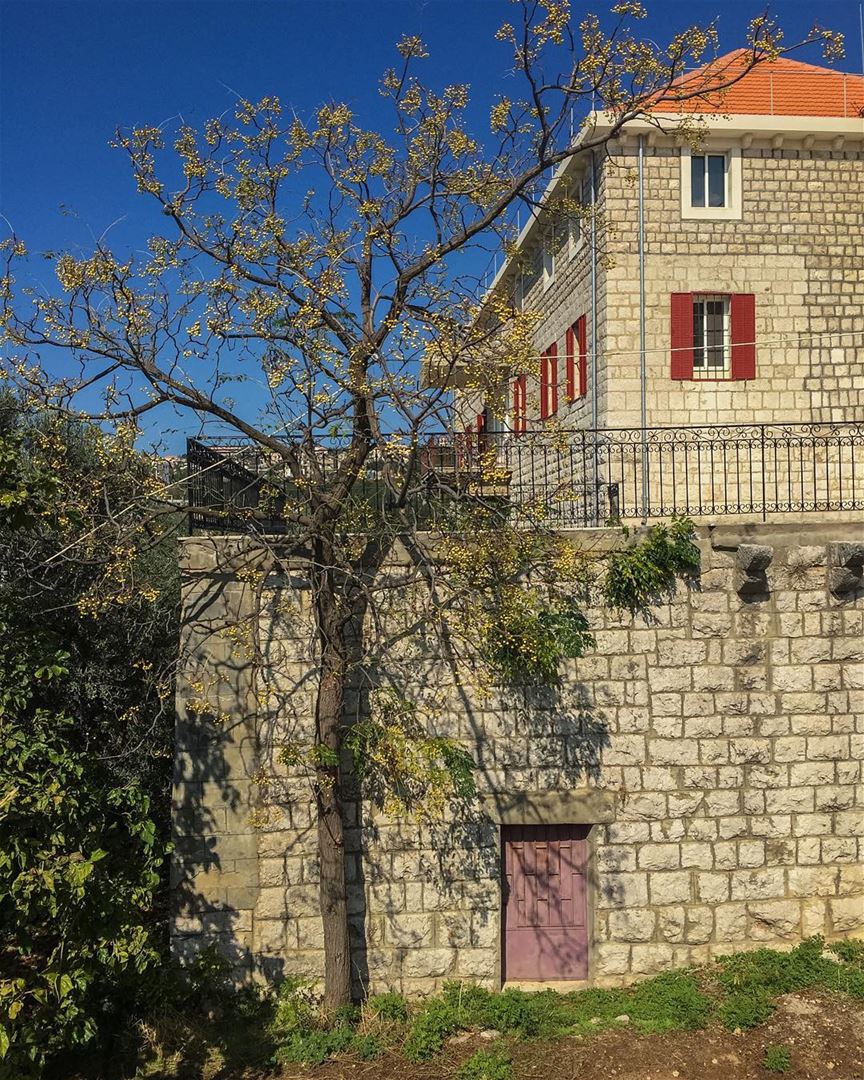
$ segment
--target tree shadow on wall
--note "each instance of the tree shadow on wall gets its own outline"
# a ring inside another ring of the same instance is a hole
[[[376,686],[389,686],[398,694],[421,702],[445,694],[444,720],[431,720],[429,734],[453,736],[470,752],[475,764],[476,798],[451,801],[448,814],[439,821],[426,821],[416,828],[386,820],[366,803],[362,803],[363,856],[359,865],[375,867],[376,855],[390,847],[394,854],[392,885],[420,886],[423,915],[435,915],[437,949],[483,949],[495,957],[503,887],[501,825],[508,822],[540,823],[569,823],[567,805],[575,806],[574,794],[597,792],[603,750],[611,744],[609,724],[590,687],[576,679],[573,668],[554,685],[493,688],[479,695],[450,641],[445,619],[433,630],[418,621],[378,640],[367,655]],[[372,939],[365,942],[372,953],[381,937],[377,921],[390,925],[401,913],[415,913],[399,888],[387,895],[376,894],[373,882]],[[397,952],[390,978],[397,981],[413,951],[429,946],[421,930]],[[394,662],[394,656],[409,643],[417,652]],[[368,993],[368,982],[361,982],[360,990]],[[555,795],[563,796],[556,808]]]
[[[236,614],[237,567],[217,564],[216,571],[199,575],[185,611],[184,682],[177,698],[204,696],[209,707],[200,711],[181,710],[178,721],[173,884],[177,914],[174,949],[188,959],[207,942],[215,943],[242,976],[254,972],[273,982],[285,975],[304,974],[323,942],[313,936],[319,923],[317,849],[313,799],[308,780],[280,763],[279,750],[288,743],[309,737],[314,712],[315,648],[308,606],[286,610],[308,587],[303,575],[271,573],[260,615],[267,627],[262,636],[264,685],[251,685],[253,664],[226,626]],[[346,873],[355,994],[365,997],[371,983],[398,982],[404,960],[424,944],[403,927],[394,939],[393,918],[419,909],[434,911],[438,933],[445,948],[486,948],[501,905],[501,822],[514,817],[541,822],[549,811],[549,794],[592,789],[599,781],[602,751],[610,744],[608,719],[588,688],[571,674],[555,686],[493,689],[487,698],[476,695],[448,641],[446,621],[433,630],[426,619],[378,622],[370,640],[365,606],[359,605],[350,644],[356,678],[346,697],[346,726],[368,714],[369,690],[386,685],[412,698],[446,691],[446,716],[433,733],[455,736],[474,758],[477,798],[454,803],[444,821],[390,821],[363,799],[349,756],[343,758]],[[378,574],[387,552],[377,552],[371,571]]]
[[[241,644],[249,628],[250,613],[244,610],[243,599],[249,588],[238,581],[236,551],[226,558],[224,537],[195,541],[205,546],[201,566],[184,567],[184,607],[178,668],[172,815],[173,851],[171,867],[172,920],[172,951],[182,964],[191,964],[203,949],[214,946],[228,962],[237,982],[245,981],[255,968],[272,980],[282,976],[282,955],[255,955],[251,926],[259,885],[259,844],[254,819],[260,759],[253,658]]]

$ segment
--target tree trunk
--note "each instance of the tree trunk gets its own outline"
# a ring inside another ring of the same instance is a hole
[[[347,671],[346,623],[334,587],[330,562],[316,560],[318,573],[313,573],[313,591],[321,651],[320,662],[320,679],[316,701],[316,726],[318,742],[329,752],[330,762],[322,762],[317,769],[317,837],[320,879],[320,902],[324,939],[325,979],[324,1006],[330,1010],[351,1001],[351,964],[345,867],[344,827],[341,794],[341,768],[339,762],[341,752],[345,682]]]

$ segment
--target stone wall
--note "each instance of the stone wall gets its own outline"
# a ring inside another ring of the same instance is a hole
[[[567,667],[561,688],[485,693],[456,680],[428,628],[391,645],[414,675],[405,691],[427,710],[438,731],[460,738],[475,758],[480,799],[469,815],[434,826],[391,820],[358,801],[349,804],[348,867],[357,990],[429,991],[449,977],[500,983],[500,825],[518,823],[590,823],[590,982],[605,986],[733,950],[765,944],[784,946],[817,932],[832,937],[864,933],[864,590],[861,579],[860,525],[820,523],[804,527],[745,526],[701,530],[702,578],[657,607],[650,620],[589,609],[597,650]],[[323,944],[318,911],[314,825],[308,784],[279,760],[278,748],[310,724],[315,670],[303,576],[267,579],[261,627],[267,658],[262,685],[252,686],[247,634],[254,553],[243,540],[192,538],[182,544],[187,655],[179,691],[174,949],[183,956],[214,940],[232,955],[240,972],[320,974]],[[404,600],[392,613],[394,635],[409,624]],[[612,542],[607,531],[584,531],[585,543]],[[381,670],[397,655],[384,648]]]

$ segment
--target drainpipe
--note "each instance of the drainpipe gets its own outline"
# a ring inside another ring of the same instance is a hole
[[[598,364],[597,359],[598,344],[597,259],[597,230],[596,211],[597,195],[595,150],[590,154],[591,182],[590,186],[592,209],[591,240],[591,353],[590,374],[591,396],[591,419],[593,451],[593,518],[595,526],[599,526],[599,453],[597,429],[599,422]]]
[[[642,496],[642,523],[646,524],[648,503],[647,397],[646,340],[645,254],[644,207],[644,153],[645,137],[641,134],[638,139],[638,250],[639,272],[639,330],[640,352],[640,401]]]

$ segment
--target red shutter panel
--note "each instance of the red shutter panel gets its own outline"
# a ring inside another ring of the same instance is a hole
[[[548,405],[549,403],[548,415],[553,416],[557,413],[558,407],[558,372],[557,349],[557,343],[553,343],[548,350],[549,384]]]
[[[566,356],[565,360],[566,368],[566,393],[568,401],[573,401],[577,395],[576,372],[576,358],[575,353],[576,349],[574,327],[569,327],[566,332],[565,344]]]
[[[693,378],[693,302],[691,293],[671,293],[671,355],[670,378],[678,380],[688,380]]]
[[[541,421],[547,418],[548,412],[548,360],[546,352],[542,352],[540,362],[539,397],[539,412]]]
[[[731,302],[731,379],[736,380],[750,380],[755,378],[756,368],[756,351],[755,294],[732,294]]]
[[[586,316],[584,315],[576,322],[579,353],[579,396],[584,397],[587,393],[587,323]]]
[[[479,433],[484,433],[486,426],[486,416],[485,412],[476,415],[476,431]]]

